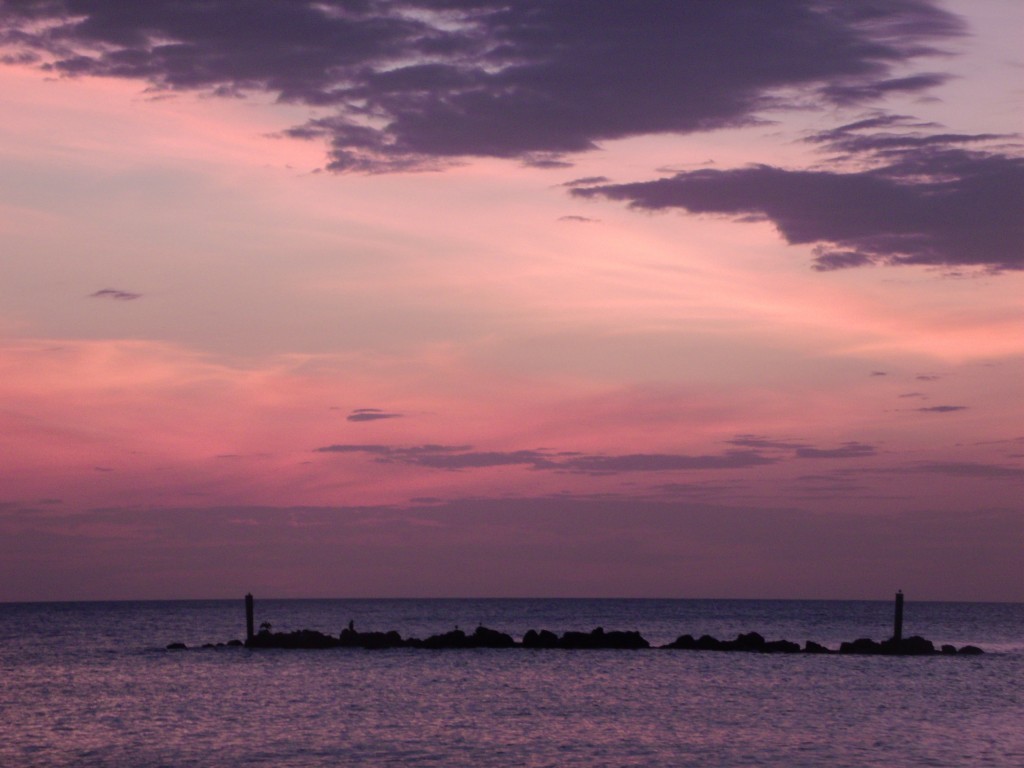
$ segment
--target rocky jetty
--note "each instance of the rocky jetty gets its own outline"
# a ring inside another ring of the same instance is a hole
[[[724,651],[738,651],[768,653],[798,653],[802,651],[799,644],[786,640],[767,641],[757,631],[738,635],[736,639],[731,641],[724,641],[705,634],[696,640],[689,634],[681,636],[675,641],[663,647],[670,649]],[[810,650],[807,652],[830,652],[827,648],[808,642],[819,650]]]
[[[691,635],[684,635],[662,648],[692,650],[732,651],[768,653],[849,654],[913,656],[942,653],[948,655],[977,655],[983,651],[975,646],[967,645],[959,649],[951,645],[945,645],[938,651],[932,642],[918,636],[899,639],[891,639],[880,642],[866,638],[841,643],[839,650],[835,651],[808,639],[802,649],[797,643],[786,640],[766,641],[757,631],[738,635],[735,640],[727,641],[705,635],[695,640]]]
[[[377,632],[359,632],[350,626],[342,631],[337,637],[310,630],[303,630],[287,633],[274,633],[265,628],[255,635],[244,645],[250,648],[299,648],[312,649],[335,648],[358,648],[372,650],[399,648],[444,649],[495,648],[506,648],[518,645],[511,636],[482,626],[469,635],[457,628],[447,633],[431,636],[425,639],[413,638],[403,638],[397,631]]]
[[[838,652],[846,654],[889,655],[909,656],[930,655],[938,653],[949,655],[977,655],[983,653],[981,649],[972,645],[967,645],[958,649],[952,645],[944,645],[937,650],[932,642],[919,636],[913,636],[908,638],[896,639],[891,639],[879,642],[866,638],[862,638],[851,642],[843,642]]]
[[[337,637],[310,630],[303,630],[287,633],[276,633],[263,629],[245,644],[251,648],[317,649],[326,648],[358,648],[375,650],[397,648],[442,649],[499,648],[614,649],[650,649],[650,644],[637,631],[619,631],[605,632],[601,626],[589,632],[569,631],[560,636],[548,630],[529,630],[519,643],[511,635],[479,625],[471,635],[457,628],[449,632],[421,639],[417,638],[403,638],[397,631],[379,632],[359,632],[351,627],[344,629]],[[171,644],[177,647],[182,644]]]
[[[530,630],[524,636],[521,646],[525,648],[595,649],[611,649],[632,650],[649,648],[650,644],[637,631],[619,631],[605,632],[601,626],[588,633],[567,631],[560,637],[548,630]]]
[[[508,634],[479,625],[470,635],[459,629],[421,639],[413,637],[403,638],[398,631],[376,632],[358,632],[350,625],[337,636],[306,629],[289,632],[273,632],[265,627],[245,643],[235,639],[227,643],[203,644],[203,648],[244,647],[255,649],[317,649],[350,648],[376,650],[403,648],[426,649],[521,648],[530,649],[595,650],[601,649],[628,650],[652,649],[650,644],[638,631],[606,631],[600,626],[589,632],[568,631],[560,635],[548,630],[529,630],[519,642]],[[977,655],[984,652],[972,644],[958,648],[947,644],[937,650],[932,642],[916,636],[897,640],[877,641],[865,638],[843,643],[837,651],[808,640],[803,646],[788,640],[767,640],[757,632],[740,633],[734,640],[721,640],[706,634],[696,638],[689,634],[682,635],[672,642],[655,648],[669,650],[799,654],[852,654],[909,656],[932,655]],[[186,650],[184,643],[170,643],[167,650]]]
[[[358,632],[352,621],[336,636],[306,629],[289,632],[272,632],[272,625],[265,621],[257,634],[254,630],[254,603],[252,594],[245,596],[247,640],[203,644],[203,648],[244,647],[254,649],[317,649],[350,648],[377,650],[400,648],[433,649],[525,648],[532,649],[595,650],[601,649],[638,650],[651,648],[650,643],[637,631],[606,631],[600,626],[589,632],[569,631],[559,635],[549,630],[529,630],[518,643],[511,635],[480,625],[470,635],[456,627],[451,631],[422,639],[404,638],[396,631]],[[896,603],[893,638],[880,642],[865,638],[842,643],[837,652],[810,640],[802,647],[797,643],[784,639],[768,641],[758,632],[741,633],[733,640],[721,640],[706,634],[696,638],[689,634],[681,635],[674,642],[658,647],[663,650],[682,650],[759,653],[852,654],[910,656],[933,655],[977,655],[984,652],[972,644],[958,648],[947,644],[937,650],[932,642],[918,636],[902,638],[903,596],[901,591],[896,594]],[[168,650],[187,650],[186,644],[176,642],[166,646]]]

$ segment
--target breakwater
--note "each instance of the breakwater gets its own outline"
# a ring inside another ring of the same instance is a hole
[[[653,646],[637,631],[607,631],[601,626],[589,632],[569,631],[558,634],[546,629],[530,629],[518,640],[506,633],[481,625],[469,634],[457,627],[450,631],[424,638],[404,637],[397,631],[356,631],[353,621],[336,636],[315,630],[305,629],[288,632],[273,632],[270,623],[264,623],[257,633],[254,628],[254,611],[252,595],[246,595],[246,640],[203,644],[202,648],[242,647],[252,649],[353,649],[376,650],[407,648],[435,650],[450,649],[506,648],[584,650],[678,650],[798,654],[850,654],[904,656],[945,655],[978,655],[984,651],[972,644],[957,648],[951,645],[936,647],[934,643],[920,636],[902,637],[903,594],[897,593],[893,637],[882,641],[864,638],[842,643],[836,650],[810,640],[801,645],[786,639],[767,640],[758,632],[741,633],[733,640],[723,640],[705,634],[698,637],[685,633],[669,644]],[[171,650],[186,650],[184,643],[172,643],[166,647]]]

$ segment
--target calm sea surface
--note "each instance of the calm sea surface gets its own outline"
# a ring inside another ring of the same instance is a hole
[[[244,606],[238,601],[0,604],[0,766],[468,766],[1024,766],[1024,604],[906,603],[904,635],[920,634],[938,644],[980,645],[985,656],[908,658],[721,653],[688,651],[428,650],[252,651],[232,648],[167,652],[170,641],[194,646],[244,637]],[[256,622],[270,621],[275,631],[309,628],[335,634],[352,619],[361,631],[397,629],[403,636],[425,637],[459,627],[471,632],[480,623],[520,638],[528,630],[638,630],[653,644],[667,643],[684,633],[731,639],[741,632],[758,631],[768,639],[815,640],[831,647],[862,636],[882,640],[892,632],[892,604],[885,602],[641,600],[261,600],[256,596]]]

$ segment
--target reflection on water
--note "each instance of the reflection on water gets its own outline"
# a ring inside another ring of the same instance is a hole
[[[1015,686],[1024,676],[1024,606],[906,604],[906,630],[939,642],[972,643],[997,652],[974,658],[911,658],[784,656],[679,652],[480,650],[458,651],[248,651],[243,648],[167,653],[162,646],[175,639],[194,644],[244,635],[244,613],[241,601],[0,606],[0,765],[132,766],[243,765],[617,765],[911,765],[1024,764],[1024,708]],[[830,644],[860,636],[884,637],[891,629],[891,605],[884,603],[709,601],[257,601],[257,621],[272,620],[275,630],[306,627],[337,633],[352,618],[361,629],[395,629],[418,636],[484,623],[520,637],[528,629],[638,629],[653,643],[667,642],[683,632],[729,637],[753,629],[770,638],[813,639]]]

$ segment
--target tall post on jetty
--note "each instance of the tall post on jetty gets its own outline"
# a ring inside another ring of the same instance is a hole
[[[901,589],[896,593],[895,600],[895,610],[894,623],[893,640],[899,644],[902,640],[903,614],[903,608],[904,596]]]
[[[247,643],[251,643],[254,638],[254,608],[253,595],[249,592],[245,597]]]

